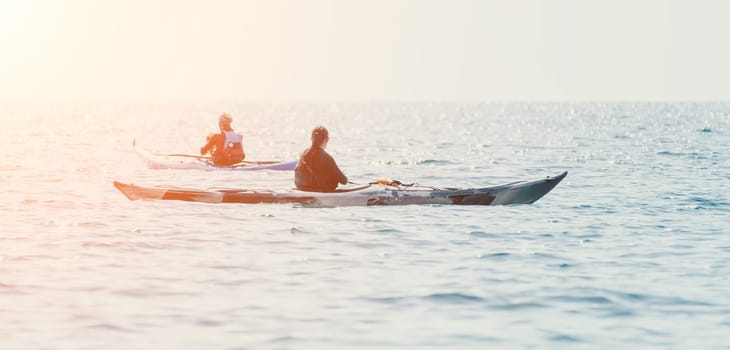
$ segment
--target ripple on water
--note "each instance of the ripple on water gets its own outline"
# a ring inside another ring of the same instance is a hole
[[[473,231],[469,233],[469,236],[481,238],[499,238],[502,236],[501,235],[490,233],[489,233],[482,231]]]
[[[555,333],[557,334],[553,334],[548,337],[550,341],[557,342],[566,343],[564,342],[571,343],[579,343],[583,341],[579,338],[568,334],[560,333]]]
[[[0,295],[23,295],[30,294],[27,292],[22,290],[17,286],[9,284],[1,283],[0,284]]]
[[[459,304],[482,303],[487,302],[484,298],[474,295],[457,292],[450,292],[448,293],[435,293],[422,296],[400,296],[378,297],[369,297],[363,298],[366,300],[379,303],[388,304],[406,304],[419,303],[423,301],[434,302],[440,304]]]
[[[548,305],[542,303],[536,302],[514,302],[516,303],[511,303],[493,304],[488,307],[496,310],[509,311],[517,311],[535,309],[548,308]]]
[[[75,224],[75,226],[81,228],[100,229],[105,228],[109,226],[107,223],[96,221],[90,221],[86,222],[80,222]]]
[[[714,209],[726,207],[730,206],[730,203],[724,201],[707,198],[703,197],[696,196],[690,198],[689,201],[696,204],[695,205],[694,209],[698,210],[703,209]]]
[[[427,160],[422,160],[416,163],[419,165],[432,165],[430,166],[437,165],[444,165],[453,164],[455,163],[449,160],[431,159],[425,159]]]
[[[547,299],[550,300],[569,303],[573,304],[574,303],[585,304],[583,303],[594,304],[615,304],[612,300],[606,297],[602,296],[587,296],[565,295],[561,295],[557,296],[551,297]]]
[[[705,306],[709,307],[716,306],[712,303],[705,302],[700,300],[694,300],[680,297],[655,295],[649,294],[636,293],[618,292],[613,292],[613,294],[627,301],[640,302],[650,305],[663,306]]]
[[[81,247],[89,249],[110,249],[123,252],[139,252],[176,249],[183,248],[182,246],[168,242],[160,241],[113,241],[109,242],[91,241],[86,241],[81,243]]]
[[[481,297],[473,295],[456,292],[451,293],[436,293],[424,296],[422,299],[442,303],[454,304],[473,303],[481,303],[486,300]]]
[[[480,259],[487,259],[500,258],[504,258],[510,256],[511,254],[507,252],[495,252],[497,253],[482,254],[477,257]]]
[[[111,323],[105,322],[101,322],[86,326],[86,328],[98,331],[110,332],[131,333],[139,333],[140,331],[130,328],[124,327]]]

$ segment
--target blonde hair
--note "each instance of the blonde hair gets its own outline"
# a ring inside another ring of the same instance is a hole
[[[225,125],[229,125],[231,124],[233,120],[229,113],[224,113],[220,115],[219,119],[219,123]]]

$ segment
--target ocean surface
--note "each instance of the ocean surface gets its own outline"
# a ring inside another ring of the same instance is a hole
[[[567,349],[730,349],[730,103],[402,103],[234,104],[1,103],[0,116],[0,349]],[[289,205],[208,204],[168,201],[130,201],[112,186],[114,179],[138,184],[209,188],[287,189],[293,187],[292,172],[217,172],[146,169],[131,147],[133,138],[146,148],[165,153],[196,153],[208,134],[217,131],[217,116],[224,111],[233,115],[235,128],[243,133],[248,160],[294,160],[309,143],[309,130],[320,123],[330,129],[329,151],[352,182],[366,182],[381,177],[442,187],[480,187],[570,172],[565,180],[535,204],[491,207],[429,206],[305,208]]]

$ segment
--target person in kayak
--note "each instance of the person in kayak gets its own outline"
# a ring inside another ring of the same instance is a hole
[[[224,112],[219,118],[219,123],[220,133],[209,135],[207,142],[200,150],[200,154],[203,155],[210,153],[212,157],[212,160],[215,165],[233,165],[242,161],[245,159],[245,153],[242,146],[242,135],[234,131],[231,126],[232,120],[231,116]]]
[[[329,140],[328,131],[324,126],[318,126],[311,132],[311,147],[307,148],[301,155],[295,170],[295,184],[298,189],[306,191],[331,192],[335,190],[339,184],[346,184],[348,179],[339,168],[332,156],[328,154],[325,150]]]

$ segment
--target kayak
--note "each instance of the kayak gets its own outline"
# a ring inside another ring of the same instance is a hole
[[[146,167],[153,169],[191,169],[206,170],[210,171],[215,170],[224,170],[245,171],[268,170],[293,171],[297,165],[297,161],[282,162],[276,161],[245,161],[229,166],[224,166],[213,164],[210,156],[202,156],[183,154],[163,154],[155,153],[138,146],[134,139],[133,147],[138,156],[145,162]]]
[[[566,177],[567,171],[558,175],[530,181],[519,181],[497,186],[469,189],[437,188],[415,185],[404,185],[396,181],[388,184],[370,183],[334,192],[309,192],[292,189],[278,192],[267,190],[229,189],[210,189],[206,190],[171,187],[146,187],[114,181],[113,185],[130,200],[170,200],[212,203],[243,203],[247,204],[268,203],[294,203],[306,206],[332,207],[341,206],[409,205],[414,204],[481,205],[531,204],[549,192]]]

